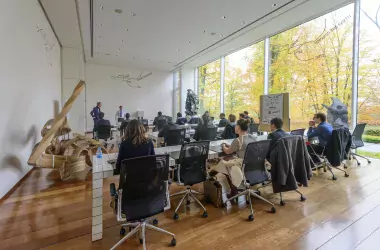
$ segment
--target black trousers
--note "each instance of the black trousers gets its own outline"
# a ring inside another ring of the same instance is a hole
[[[320,145],[314,144],[309,144],[311,145],[307,145],[307,149],[309,153],[309,154],[312,159],[314,163],[319,163],[321,162],[319,157],[315,155],[315,153],[318,154],[326,153],[326,151],[324,151],[324,147]]]

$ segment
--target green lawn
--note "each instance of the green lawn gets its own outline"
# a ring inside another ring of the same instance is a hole
[[[369,152],[361,150],[358,149],[357,152],[357,154],[362,155],[367,157],[376,158],[380,159],[380,151],[379,153]]]

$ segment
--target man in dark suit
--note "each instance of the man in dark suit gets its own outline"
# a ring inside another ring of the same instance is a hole
[[[94,124],[93,131],[93,140],[95,137],[95,131],[97,122],[100,118],[99,115],[101,112],[100,108],[101,108],[102,105],[101,102],[97,102],[97,106],[94,107],[90,113],[91,117],[92,116]]]
[[[123,135],[125,130],[127,126],[131,120],[130,118],[130,114],[128,113],[125,114],[125,119],[120,126],[119,131],[120,129],[121,135]]]
[[[288,136],[286,132],[282,130],[283,123],[282,119],[278,118],[273,118],[270,122],[271,129],[272,133],[269,134],[267,139],[270,140],[271,140],[270,143],[269,149],[267,155],[267,159],[269,159],[270,153],[271,149],[272,150],[276,143],[280,138]]]
[[[219,117],[220,117],[220,121],[219,122],[218,127],[226,127],[228,123],[228,121],[225,117],[225,114],[223,113],[221,113]]]
[[[160,111],[159,110],[158,114],[157,118],[156,116],[153,122],[153,126],[154,124],[155,126],[153,130],[154,131],[159,131],[157,130],[162,129],[158,127],[159,123],[158,125],[159,122],[157,121],[162,120],[166,121],[163,123],[167,123],[166,118],[166,116],[162,115],[162,112]]]
[[[179,127],[178,125],[174,123],[172,117],[167,117],[167,124],[165,125],[164,126],[159,132],[158,137],[164,137],[164,139],[165,143],[166,143],[168,135],[168,131],[174,129],[178,129]]]

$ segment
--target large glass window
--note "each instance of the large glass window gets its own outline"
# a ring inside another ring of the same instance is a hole
[[[251,117],[258,123],[260,108],[260,97],[263,93],[264,85],[264,42],[260,42],[229,55],[225,57],[225,74],[224,97],[224,110],[227,115],[234,114],[237,116],[244,111],[248,111]]]
[[[291,129],[306,128],[308,122],[312,117],[313,113],[328,111],[321,104],[331,105],[331,97],[336,97],[346,104],[349,110],[349,117],[351,112],[352,70],[353,20],[353,3],[340,9],[274,36],[270,38],[270,65],[269,87],[270,93],[281,93],[286,92],[290,93],[290,107]]]
[[[210,115],[215,117],[219,117],[220,109],[220,90],[221,92],[220,83],[220,79],[221,75],[220,70],[220,59],[210,63],[202,66],[198,68],[198,74],[199,78],[198,80],[199,88],[198,86],[199,104],[199,113],[202,114],[206,111],[209,111]]]
[[[174,72],[174,76],[175,92],[175,113],[180,112],[181,108],[181,71],[179,70]]]

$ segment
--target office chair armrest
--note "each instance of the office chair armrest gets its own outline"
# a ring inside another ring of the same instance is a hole
[[[121,207],[122,199],[122,191],[124,190],[120,189],[118,190],[117,201],[117,220],[120,221],[125,221],[126,219],[122,217],[122,208],[121,210],[122,206]]]

